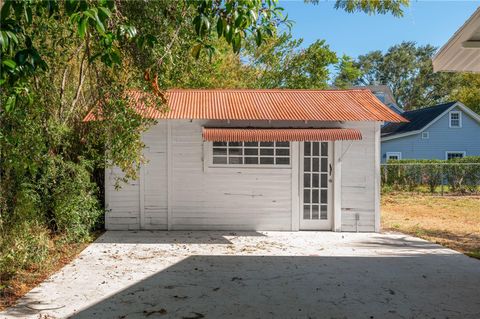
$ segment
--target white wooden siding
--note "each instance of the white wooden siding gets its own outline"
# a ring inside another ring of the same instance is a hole
[[[144,153],[149,162],[145,165],[144,178],[144,203],[145,229],[167,229],[167,200],[168,196],[167,183],[167,126],[165,120],[157,124],[144,134],[143,139],[146,146]]]
[[[143,140],[146,145],[144,153],[148,161],[143,168],[143,174],[140,175],[141,179],[120,184],[121,188],[117,190],[114,186],[115,178],[123,176],[119,168],[114,168],[106,171],[106,204],[107,208],[106,219],[106,228],[110,230],[121,229],[142,229],[140,219],[143,214],[145,229],[167,229],[167,202],[166,137],[166,123],[162,122],[154,126],[147,132],[143,135]],[[143,192],[139,191],[141,182],[143,183]],[[143,205],[141,205],[141,197],[143,194]]]
[[[292,189],[292,168],[220,168],[208,167],[204,161],[204,145],[201,134],[202,121],[173,121],[169,123],[171,138],[171,153],[169,157],[167,144],[168,134],[167,121],[161,121],[144,134],[143,139],[146,145],[145,155],[149,161],[143,168],[142,180],[130,182],[117,191],[113,188],[114,175],[122,173],[117,169],[107,172],[106,183],[108,212],[106,218],[106,229],[140,229],[140,216],[143,216],[145,229],[167,229],[169,223],[172,229],[183,229],[286,230],[297,229],[298,221],[292,220],[292,204],[297,201],[291,199],[299,191]],[[342,156],[341,193],[341,231],[374,231],[375,223],[374,190],[374,123],[319,123],[303,123],[299,126],[314,127],[338,126],[358,128],[362,131],[363,141],[346,142],[341,143]],[[292,126],[292,123],[271,123],[270,126],[279,127]],[[238,125],[238,123],[216,123],[221,126]],[[360,218],[357,224],[355,216],[358,212]],[[168,208],[172,217],[168,221]],[[143,206],[140,198],[143,193]],[[170,174],[168,169],[170,156]],[[143,184],[143,192],[139,190]]]
[[[139,181],[130,181],[126,183],[122,183],[120,191],[115,189],[115,178],[123,175],[120,169],[116,168],[106,170],[105,182],[106,214],[105,220],[106,229],[111,230],[122,230],[139,229],[139,219],[140,215],[139,206]]]
[[[361,122],[359,123],[349,123],[348,127],[360,129],[362,133],[362,140],[353,142],[347,141],[343,142],[342,146],[344,154],[342,160],[342,192],[341,196],[342,214],[342,231],[375,231],[375,153],[374,149],[375,143],[375,127],[379,123],[367,122]],[[357,223],[356,217],[357,213],[359,218]]]
[[[209,168],[204,172],[203,153],[203,145],[200,122],[172,121],[173,182],[172,189],[172,229],[238,229],[287,230],[291,229],[291,169],[282,169],[260,168],[247,170],[240,168]]]

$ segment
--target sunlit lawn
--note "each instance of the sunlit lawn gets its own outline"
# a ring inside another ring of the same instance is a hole
[[[480,258],[480,196],[444,196],[409,193],[390,193],[382,195],[382,223],[383,231],[398,231],[414,235],[459,251],[476,258]]]

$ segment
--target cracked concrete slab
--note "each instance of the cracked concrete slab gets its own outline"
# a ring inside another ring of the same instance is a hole
[[[133,232],[109,231],[81,253],[75,260],[24,296],[15,306],[0,313],[0,318],[480,318],[480,262],[453,251],[420,239],[401,234],[306,232]]]

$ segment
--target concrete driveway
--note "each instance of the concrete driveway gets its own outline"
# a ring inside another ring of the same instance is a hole
[[[17,305],[0,314],[0,318],[205,318],[480,318],[480,262],[423,240],[399,234],[370,234],[313,232],[107,232],[70,264],[27,294]]]

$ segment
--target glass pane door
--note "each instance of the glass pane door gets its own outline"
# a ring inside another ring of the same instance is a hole
[[[301,229],[330,229],[330,215],[329,211],[330,197],[331,174],[332,167],[330,161],[331,146],[329,142],[304,142],[303,147],[303,161],[301,164],[301,170],[302,202],[300,224]]]

